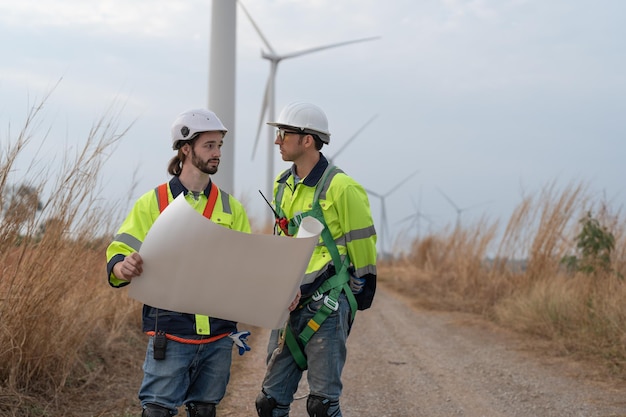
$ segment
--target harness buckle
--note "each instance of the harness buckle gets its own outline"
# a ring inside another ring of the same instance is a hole
[[[327,307],[333,311],[337,311],[338,310],[339,302],[336,300],[331,299],[328,295],[324,297],[324,303]]]
[[[316,290],[316,291],[311,297],[312,300],[315,301],[319,301],[324,295],[324,294],[319,292],[319,290]]]

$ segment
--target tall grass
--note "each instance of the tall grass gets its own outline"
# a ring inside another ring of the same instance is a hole
[[[619,212],[612,213],[603,201],[594,201],[585,184],[570,184],[560,189],[552,182],[536,195],[524,197],[510,218],[499,241],[496,237],[496,224],[482,219],[477,223],[417,239],[408,254],[394,261],[383,263],[380,268],[381,280],[410,295],[418,304],[431,308],[460,310],[480,314],[509,328],[549,340],[562,353],[598,361],[617,376],[626,379],[626,299],[625,265],[626,238],[624,232],[624,220]],[[580,221],[590,211],[615,238],[615,246],[611,254],[610,267],[586,273],[566,269],[561,259],[576,253],[581,226]],[[497,247],[496,256],[489,260],[487,250],[491,247]]]
[[[64,393],[80,391],[94,382],[110,358],[109,349],[122,337],[138,306],[106,288],[104,251],[110,239],[112,215],[116,210],[115,204],[101,197],[98,180],[101,168],[126,131],[118,129],[118,114],[110,110],[94,124],[83,147],[73,155],[63,155],[58,172],[50,168],[38,169],[38,161],[32,161],[26,175],[14,179],[16,161],[27,146],[40,145],[47,137],[38,135],[39,121],[47,96],[29,112],[17,138],[10,138],[0,160],[0,276],[0,415],[70,415],[57,412]],[[43,203],[40,199],[45,190],[52,190],[49,199]]]

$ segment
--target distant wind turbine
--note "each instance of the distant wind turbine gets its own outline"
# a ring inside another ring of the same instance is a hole
[[[369,189],[365,188],[366,192],[367,192],[373,196],[379,198],[381,201],[381,214],[380,231],[381,251],[384,255],[385,251],[385,244],[387,240],[388,236],[388,223],[386,211],[386,206],[385,202],[386,198],[394,192],[400,187],[404,184],[415,175],[420,171],[416,170],[389,190],[383,194],[377,193]]]
[[[416,226],[417,233],[417,237],[421,237],[421,220],[425,220],[429,224],[433,224],[432,220],[421,211],[421,189],[417,205],[412,197],[411,201],[413,205],[414,211],[413,213],[399,220],[398,223],[404,223],[410,221],[408,228],[413,228],[411,227]]]
[[[456,212],[457,213],[456,224],[455,228],[458,229],[460,226],[461,216],[462,212],[490,203],[492,201],[488,201],[470,206],[464,207],[465,208],[460,208],[451,198],[444,193],[441,189],[437,188],[441,195],[452,205]]]
[[[262,58],[269,60],[271,65],[261,109],[258,125],[256,138],[253,149],[252,158],[254,158],[265,116],[267,112],[269,121],[275,121],[275,87],[277,67],[280,61],[323,50],[355,43],[368,41],[377,39],[381,37],[371,37],[331,44],[285,54],[278,54],[268,41],[241,1],[237,1],[268,50],[261,53]],[[273,166],[274,158],[274,127],[268,127],[267,154],[267,184],[266,189],[267,195],[271,195],[273,187],[274,170]]]

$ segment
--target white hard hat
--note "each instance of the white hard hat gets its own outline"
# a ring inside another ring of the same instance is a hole
[[[281,112],[276,122],[267,122],[268,125],[278,127],[288,127],[308,133],[317,134],[324,144],[328,144],[330,140],[330,133],[328,129],[328,120],[323,110],[317,106],[306,102],[295,102],[287,105]]]
[[[179,149],[179,142],[191,140],[198,133],[213,131],[220,131],[225,134],[227,130],[215,113],[206,109],[192,109],[184,112],[178,115],[171,128],[172,146],[174,150]]]

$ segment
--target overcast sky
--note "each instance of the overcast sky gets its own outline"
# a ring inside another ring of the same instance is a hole
[[[462,210],[461,223],[470,223],[482,215],[505,223],[524,194],[534,194],[550,183],[586,182],[598,200],[606,198],[616,210],[626,203],[623,162],[626,152],[626,30],[624,26],[626,3],[622,0],[382,0],[247,0],[244,4],[278,54],[332,43],[380,35],[378,40],[340,47],[284,61],[279,65],[276,90],[277,112],[288,102],[307,99],[326,110],[332,135],[330,146],[323,151],[331,156],[366,123],[374,118],[334,161],[371,191],[384,195],[414,171],[420,171],[385,199],[391,235],[416,234],[416,224],[397,222],[419,209],[432,223],[421,222],[422,231],[436,231],[455,224],[457,212],[446,196]],[[137,119],[102,174],[110,199],[125,199],[134,171],[139,175],[134,198],[167,179],[166,166],[172,155],[169,133],[174,118],[185,109],[207,106],[211,1],[117,0],[0,1],[0,137],[4,149],[10,124],[14,137],[30,106],[63,78],[48,102],[43,125],[53,127],[40,157],[44,161],[84,142],[90,127],[117,98],[124,103],[121,126]],[[255,159],[251,157],[270,62],[260,58],[264,44],[238,7],[236,116],[235,139],[235,195],[245,200],[252,218],[268,219],[270,214],[258,192],[265,185],[266,146],[259,146]],[[381,200],[371,195],[372,210],[380,230]],[[275,172],[286,166],[275,148]]]

